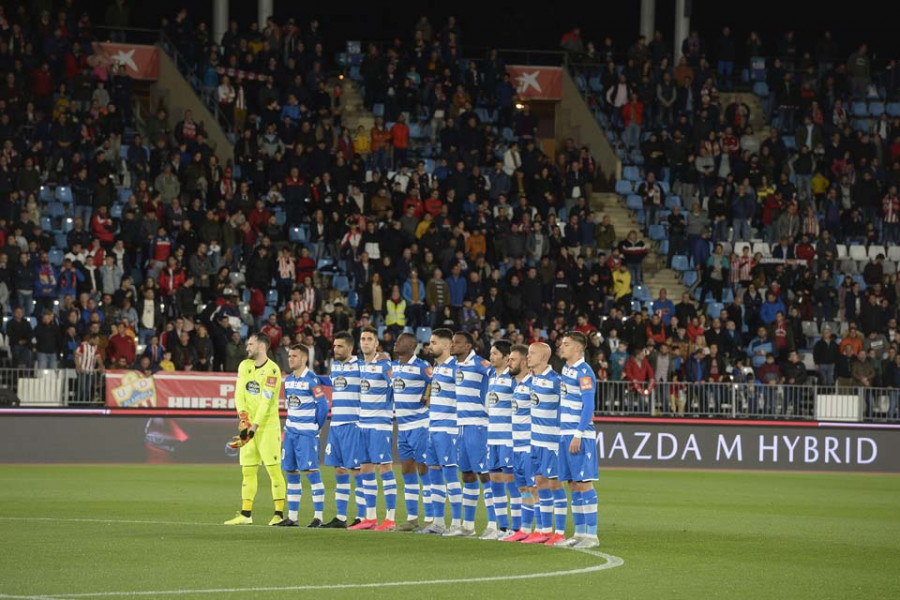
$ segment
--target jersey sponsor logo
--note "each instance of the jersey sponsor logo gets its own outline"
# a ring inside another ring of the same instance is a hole
[[[313,388],[313,396],[316,398],[320,398],[324,396],[325,395],[325,391],[323,386],[319,385]]]
[[[461,384],[465,381],[465,376],[462,370],[458,369],[456,373],[455,378],[457,384]]]
[[[481,362],[482,367],[486,368],[490,367],[490,363],[488,360],[482,359]]]
[[[371,383],[367,380],[364,379],[360,381],[360,388],[361,392],[366,393],[364,392],[369,392],[371,388]]]
[[[591,377],[585,376],[587,377],[581,377],[579,381],[581,390],[589,390],[593,388],[593,383]]]
[[[246,391],[251,394],[255,395],[259,394],[260,390],[260,384],[256,381],[249,381],[246,385]]]
[[[266,399],[271,400],[274,396],[274,392],[271,390],[266,390],[268,389],[264,390],[263,391],[263,395]]]
[[[273,387],[276,386],[277,382],[277,378],[274,376],[268,376],[266,379],[265,385],[269,387]]]
[[[540,404],[540,399],[538,395],[532,391],[531,396],[532,405],[537,406]]]
[[[287,401],[287,405],[289,409],[295,409],[300,406],[301,400],[299,396],[291,394],[293,395],[288,396],[286,400]]]
[[[434,372],[433,368],[430,366],[425,368],[425,373],[426,377],[431,378],[433,377],[433,372]]]
[[[337,377],[332,380],[334,390],[342,390],[347,388],[348,384],[347,379],[341,375]]]
[[[442,390],[441,384],[439,382],[435,381],[432,386],[432,392],[435,394],[440,394]]]
[[[493,405],[497,404],[499,402],[499,398],[498,394],[492,391],[488,393],[487,398],[488,402]]]
[[[397,378],[392,381],[392,386],[393,390],[397,392],[403,392],[406,388],[406,382],[399,378]]]

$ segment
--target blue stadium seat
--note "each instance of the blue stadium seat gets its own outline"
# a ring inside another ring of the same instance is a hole
[[[249,328],[246,324],[242,324],[239,331],[239,334],[242,340],[246,340],[249,334]]]
[[[660,241],[666,238],[667,235],[665,227],[662,225],[649,225],[649,237],[654,241]]]
[[[122,144],[120,148],[120,159],[123,160],[127,160],[128,152],[130,148],[130,146],[126,144]]]
[[[279,210],[274,213],[276,218],[276,223],[279,227],[283,227],[286,222],[286,212],[282,210]]]
[[[769,95],[769,89],[767,83],[764,81],[759,81],[754,84],[753,89],[753,93],[758,96],[762,98],[767,98]]]
[[[428,327],[418,327],[416,330],[416,338],[419,343],[429,343],[432,332],[432,328]]]
[[[681,274],[683,275],[682,280],[683,285],[687,287],[693,286],[699,278],[698,273],[694,270],[686,270]],[[673,269],[674,267],[674,259],[673,261]]]
[[[50,217],[55,219],[59,219],[65,216],[65,209],[62,203],[58,202],[52,202],[48,204],[47,210]]]
[[[602,79],[598,76],[592,76],[589,81],[589,85],[592,92],[598,93],[603,91]]]
[[[48,232],[53,230],[52,221],[49,216],[42,216],[40,220],[40,224],[41,228],[44,232]]]
[[[385,109],[384,104],[378,103],[373,105],[372,113],[376,117],[383,117]]]
[[[629,181],[635,182],[641,180],[639,168],[635,166],[626,166],[623,170],[623,178]]]
[[[642,308],[641,302],[637,300],[632,300],[631,305],[631,311],[632,313],[637,312],[641,312]]]
[[[55,196],[57,200],[62,203],[68,203],[70,204],[74,202],[72,192],[70,187],[66,186],[60,186],[56,188]]]
[[[64,233],[56,233],[54,236],[54,244],[56,248],[62,249],[66,249],[68,244],[67,237]]]
[[[667,194],[669,194],[671,190],[670,187],[669,182],[665,180],[660,180],[662,181],[658,181],[658,183],[661,189]]]
[[[672,257],[672,269],[676,271],[685,272],[689,272],[690,268],[687,256],[683,255],[676,255]]]
[[[892,117],[896,117],[900,116],[900,102],[891,102],[886,105],[886,111],[888,115]]]
[[[123,211],[123,205],[117,203],[112,206],[110,210],[110,216],[115,219],[121,219]]]
[[[39,198],[42,203],[49,203],[55,199],[55,194],[53,189],[48,185],[43,185],[40,187]]]
[[[630,210],[639,211],[643,211],[643,199],[640,195],[632,194],[626,197],[626,207]]]
[[[714,319],[719,317],[724,307],[725,306],[721,303],[712,302],[707,305],[707,314],[709,317]]]
[[[584,76],[582,74],[578,74],[575,78],[575,82],[580,92],[584,92],[587,87],[587,83]]]
[[[347,299],[347,304],[348,308],[352,309],[356,309],[358,305],[358,296],[357,292],[351,290],[348,294]]]
[[[272,306],[276,306],[278,301],[278,293],[276,289],[269,289],[267,293],[267,305]]]
[[[129,198],[132,194],[132,190],[125,188],[121,188],[118,192],[118,196],[119,202],[123,204],[127,203]]]
[[[868,116],[868,109],[866,103],[863,101],[853,101],[851,107],[851,116],[862,118]]]
[[[734,301],[734,295],[733,290],[729,287],[725,287],[722,298],[723,304],[728,305],[732,304]]]
[[[867,119],[861,118],[863,119],[855,119],[853,122],[853,130],[867,133],[871,132],[872,127],[871,122]]]
[[[633,287],[632,292],[633,298],[642,302],[645,302],[651,300],[649,290],[646,286],[642,285],[637,285]]]
[[[309,226],[307,225],[292,226],[289,231],[289,241],[296,243],[307,243],[309,240]]]
[[[74,229],[74,218],[69,217],[62,220],[62,232],[67,233]]]
[[[875,117],[879,117],[885,113],[885,103],[880,101],[875,102],[869,102],[868,112],[869,116]]]
[[[683,208],[682,200],[679,196],[675,195],[670,195],[666,197],[665,207],[671,210],[676,206]]]
[[[347,293],[350,290],[349,281],[346,275],[335,275],[332,282],[332,287],[337,291],[343,294]]]
[[[627,195],[632,193],[633,189],[632,182],[624,179],[623,179],[616,182],[615,189],[615,193],[622,195]]]
[[[54,248],[49,251],[49,259],[50,263],[57,267],[61,265],[63,260],[64,255],[61,249]]]

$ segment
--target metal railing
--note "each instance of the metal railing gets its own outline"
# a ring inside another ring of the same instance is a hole
[[[900,388],[864,387],[849,383],[830,386],[818,385],[763,384],[757,381],[710,383],[670,382],[638,383],[627,381],[599,381],[595,410],[596,414],[606,416],[632,416],[747,419],[778,419],[857,422],[900,422]]]
[[[41,407],[68,407],[102,405],[104,401],[104,375],[98,372],[92,373],[77,373],[75,369],[19,368],[0,368],[0,406]]]

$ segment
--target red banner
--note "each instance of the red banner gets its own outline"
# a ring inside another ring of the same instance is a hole
[[[562,71],[560,67],[535,67],[518,65],[506,66],[511,82],[522,100],[560,100],[562,96]]]
[[[138,371],[106,371],[106,406],[118,408],[139,409],[183,409],[206,410],[234,410],[234,392],[237,373],[185,372],[161,371],[149,376],[144,376]],[[330,406],[332,389],[326,386],[325,390]],[[285,401],[282,393],[279,403],[280,409],[285,409]]]
[[[104,43],[93,43],[94,53],[92,59],[93,63],[109,66],[120,70],[134,79],[147,80],[157,80],[159,76],[159,50],[156,46]]]

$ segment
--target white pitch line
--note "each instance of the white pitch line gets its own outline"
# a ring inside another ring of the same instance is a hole
[[[356,589],[473,583],[500,582],[587,574],[611,569],[624,565],[624,559],[598,551],[590,550],[576,550],[574,551],[604,559],[602,564],[576,569],[538,573],[481,577],[460,579],[442,579],[415,581],[401,581],[374,583],[333,584],[269,587],[161,590],[143,591],[120,591],[64,594],[17,595],[0,593],[0,599],[13,600],[62,600],[84,598],[138,597],[147,596],[174,596],[192,594],[217,594],[258,592],[307,591],[341,589]],[[209,526],[222,527],[215,523],[198,523],[170,521],[120,520],[40,517],[34,518],[0,516],[0,520],[17,521],[38,521],[170,525]]]

